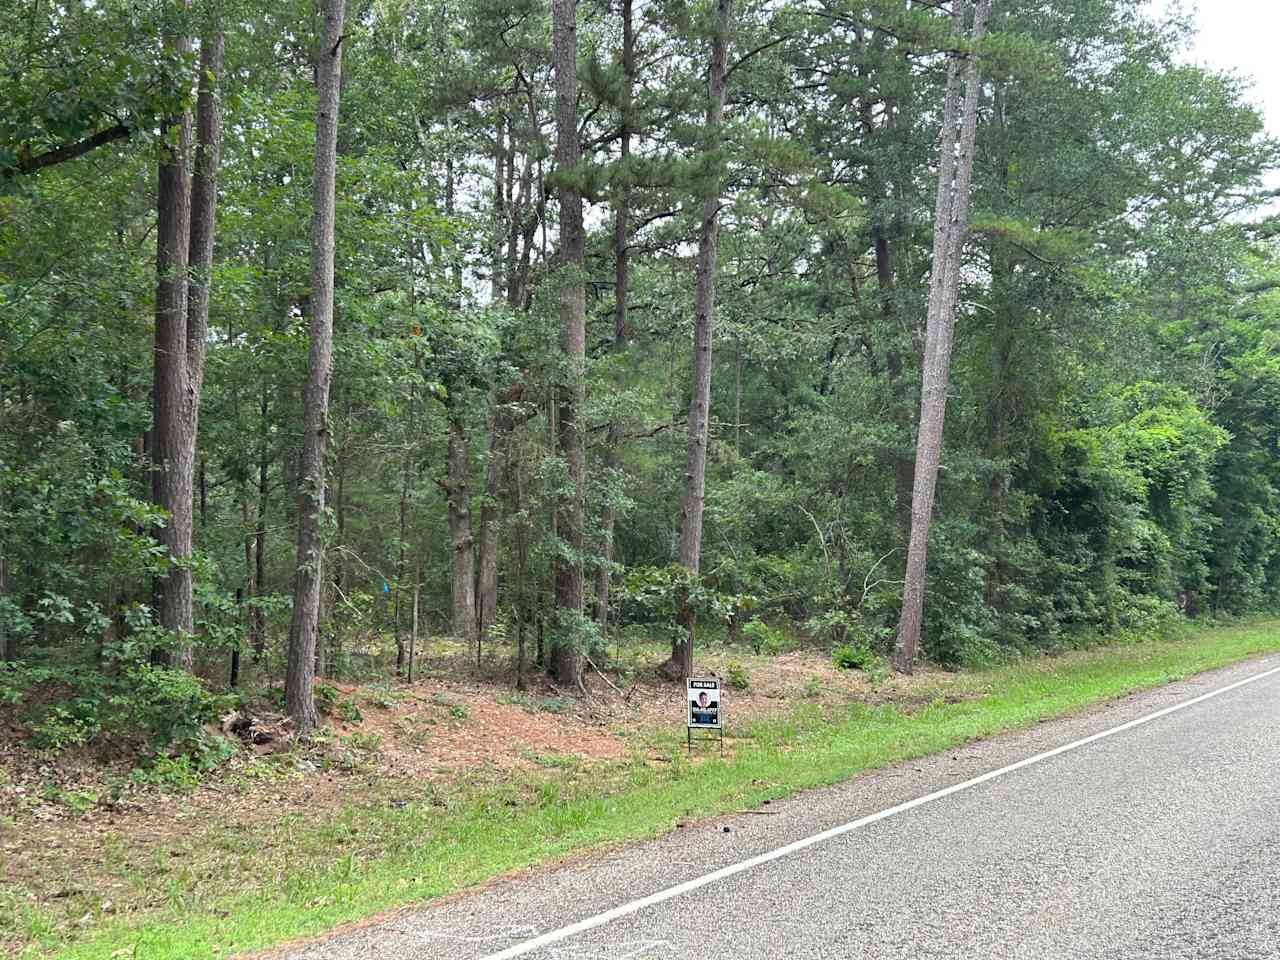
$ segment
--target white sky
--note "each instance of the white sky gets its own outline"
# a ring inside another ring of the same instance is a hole
[[[1262,110],[1271,136],[1280,136],[1280,49],[1277,44],[1280,34],[1280,5],[1274,0],[1190,0],[1179,5],[1173,0],[1154,0],[1152,7],[1158,10],[1178,7],[1194,12],[1199,34],[1187,58],[1193,62],[1221,70],[1229,70],[1255,81],[1247,98]]]

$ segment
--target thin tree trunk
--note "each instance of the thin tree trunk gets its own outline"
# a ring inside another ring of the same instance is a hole
[[[520,233],[528,198],[529,181],[526,175],[530,169],[530,161],[526,155],[520,179],[517,184],[515,159],[516,152],[514,120],[508,117],[508,141],[507,158],[506,187],[510,210],[507,220],[506,249],[504,256],[504,294],[508,304],[512,304],[516,285]]]
[[[316,55],[317,105],[313,195],[310,347],[307,385],[304,402],[304,436],[297,561],[285,687],[286,708],[298,735],[306,735],[317,723],[313,691],[315,653],[323,566],[322,526],[325,503],[325,458],[328,436],[328,407],[332,352],[336,156],[343,27],[346,0],[324,0],[324,35]]]
[[[340,452],[335,462],[335,497],[336,543],[340,546],[345,543],[346,521],[346,506],[345,487],[347,459]],[[333,616],[331,623],[329,648],[327,652],[327,674],[334,678],[339,678],[339,661],[342,649],[342,636],[339,624],[339,618]],[[346,565],[343,560],[343,553],[339,550],[335,559],[331,581],[334,603],[341,603],[346,591]],[[346,395],[345,409],[348,421],[350,414],[350,397]]]
[[[583,528],[585,460],[578,422],[584,401],[585,357],[585,238],[582,196],[573,178],[580,156],[577,111],[577,0],[552,0],[553,38],[557,138],[555,154],[556,169],[563,179],[559,185],[560,225],[560,345],[566,368],[558,392],[558,450],[566,465],[570,491],[557,502],[557,527],[564,546],[555,559],[555,600],[559,615],[551,659],[551,671],[562,682],[581,687],[582,656],[573,622],[581,617],[584,601]]]
[[[927,322],[920,419],[912,500],[912,519],[903,600],[894,660],[897,671],[911,674],[921,634],[928,537],[941,450],[953,331],[958,298],[961,254],[968,230],[968,211],[980,87],[976,58],[970,55],[964,65],[964,100],[961,108],[961,57],[953,55],[948,68],[943,118],[942,147],[935,218],[935,234]],[[984,35],[992,0],[976,0],[971,37],[975,43]],[[953,33],[961,36],[970,3],[956,3],[953,15]]]
[[[491,418],[489,452],[485,473],[485,487],[480,517],[478,586],[476,598],[477,636],[483,637],[497,619],[498,566],[497,562],[498,542],[498,501],[502,477],[500,453],[508,432],[504,425],[505,419],[500,411],[495,411]]]
[[[455,186],[456,178],[453,160],[451,156],[446,159],[446,212],[451,218],[454,212],[455,200]],[[456,253],[451,259],[451,268],[452,288],[457,299],[455,308],[460,308],[463,283],[462,261]]]
[[[705,474],[708,440],[713,330],[715,314],[715,283],[720,203],[720,185],[718,181],[702,204],[694,306],[695,310],[692,391],[688,420],[688,445],[682,504],[681,563],[693,575],[699,572],[705,489]],[[709,94],[705,125],[706,136],[714,149],[722,128],[726,91],[729,31],[732,14],[732,0],[717,0],[709,74]],[[696,614],[686,606],[680,617],[686,633],[673,641],[671,657],[663,669],[667,675],[688,677],[692,672]]]
[[[412,620],[409,648],[409,652],[406,677],[409,683],[413,683],[413,672],[419,626],[421,575],[421,564],[420,559],[416,568],[413,595]]]
[[[0,664],[15,659],[15,651],[11,649],[6,617],[0,616]],[[0,601],[6,600],[8,591],[8,569],[7,560],[2,549],[0,549]]]
[[[498,545],[500,496],[505,470],[500,464],[508,462],[511,432],[528,416],[517,415],[511,406],[521,395],[524,383],[518,382],[503,396],[491,395],[489,458],[486,467],[484,497],[482,503],[478,546],[479,568],[477,595],[478,635],[483,639],[496,620],[498,607]],[[512,215],[508,238],[507,267],[507,302],[513,311],[528,310],[529,304],[523,290],[528,277],[531,250],[538,223],[537,216],[526,217],[525,210],[530,204],[533,162],[526,157]],[[508,151],[508,170],[512,171],[514,148]]]
[[[264,388],[260,405],[262,434],[259,455],[257,491],[258,496],[254,537],[254,575],[252,595],[259,602],[254,604],[251,617],[251,630],[254,662],[260,662],[265,654],[266,636],[265,614],[261,602],[266,597],[265,570],[265,557],[267,541],[266,519],[269,502],[269,452],[267,446],[267,418],[269,411],[269,396]]]
[[[632,0],[622,0],[621,11],[623,34],[622,59],[624,86],[620,143],[620,163],[623,168],[623,185],[619,191],[615,208],[614,230],[615,282],[614,349],[617,353],[625,350],[629,336],[628,318],[630,265],[629,220],[631,193],[626,166],[630,158],[632,136],[631,117],[635,64]],[[616,522],[616,510],[612,497],[607,495],[601,518],[602,535],[600,560],[596,574],[595,620],[602,634],[607,631],[609,623],[611,577],[614,552],[614,530]],[[605,469],[611,473],[618,469],[617,448],[621,441],[621,427],[616,419],[610,425],[605,457]]]
[[[406,450],[405,459],[402,470],[402,481],[399,503],[398,526],[398,551],[393,602],[393,633],[396,649],[396,661],[395,672],[398,677],[404,675],[405,667],[405,646],[401,630],[401,586],[404,579],[407,533],[407,509],[411,474],[410,451]]]
[[[735,366],[734,395],[734,446],[735,456],[740,457],[741,453],[742,378],[743,360],[742,342],[740,337],[735,337]]]
[[[475,595],[475,544],[471,522],[471,508],[470,469],[467,438],[463,424],[451,417],[449,423],[447,463],[447,478],[445,484],[452,551],[451,631],[453,635],[469,643],[478,642]]]
[[[220,24],[215,22],[201,43],[196,118],[196,140],[191,188],[191,206],[186,341],[187,393],[185,405],[186,424],[181,438],[185,448],[180,462],[194,464],[199,430],[199,411],[203,387],[205,343],[207,337],[216,226],[218,172],[221,156],[221,122],[219,100],[219,86],[223,69],[224,39]],[[202,459],[200,469],[200,517],[202,531],[207,524],[207,494],[205,465]],[[183,669],[192,670],[194,650],[189,642],[179,648],[179,664]],[[184,589],[190,594],[193,584],[188,572]],[[187,599],[186,603],[194,609],[193,600]]]
[[[500,115],[497,119],[495,134],[494,168],[493,183],[494,195],[493,199],[492,248],[490,252],[490,303],[496,306],[502,300],[505,290],[503,278],[503,255],[505,235],[506,207],[505,184],[506,153],[505,140],[506,120]]]
[[[881,314],[886,329],[891,329],[895,322],[894,281],[891,248],[882,225],[873,230],[877,278],[881,303]],[[913,457],[895,445],[892,456],[895,476],[895,496],[896,515],[901,536],[904,541],[909,539],[911,523],[911,502],[915,466]],[[892,416],[905,436],[910,428],[902,355],[898,349],[891,347],[887,353],[885,366],[893,403]]]
[[[528,558],[529,525],[524,515],[525,504],[524,500],[523,477],[518,464],[513,471],[509,461],[511,449],[507,446],[507,461],[505,473],[514,480],[514,512],[518,519],[513,532],[516,574],[516,587],[515,616],[517,636],[516,684],[518,690],[525,690],[526,647],[525,630],[531,619],[528,592]]]
[[[153,582],[153,600],[160,627],[176,636],[177,664],[189,668],[191,657],[190,636],[194,629],[191,573],[188,564],[192,550],[194,444],[190,432],[187,308],[191,218],[191,169],[192,115],[187,109],[167,124],[158,167],[155,326],[151,445],[153,502],[169,514],[167,522],[154,533],[170,562],[167,572]],[[167,44],[177,56],[187,56],[193,47],[190,37],[168,37]],[[153,662],[168,664],[172,658],[167,649],[153,652]],[[174,85],[181,86],[183,81],[174,77]]]
[[[250,514],[248,501],[249,493],[247,482],[242,481],[240,494],[241,508],[244,564],[244,585],[242,589],[242,601],[251,601],[254,595],[253,543],[255,539],[250,522]],[[246,627],[252,639],[252,603],[247,607],[242,609],[249,609],[249,622]],[[242,627],[246,626],[242,621]]]
[[[241,652],[243,629],[244,592],[243,588],[237,588],[235,596],[236,602],[236,620],[237,624],[236,639],[231,651],[228,685],[232,690],[238,686],[241,667]]]
[[[994,465],[988,486],[988,508],[990,517],[986,590],[986,603],[1002,616],[1008,609],[1005,585],[1009,556],[1008,532],[1009,510],[1008,495],[1012,479],[1011,432],[1021,406],[1013,378],[1015,339],[1017,324],[1014,290],[1016,279],[1015,264],[1010,245],[998,237],[992,237],[989,250],[990,289],[994,308],[992,312],[989,420],[986,442],[986,456]],[[1007,129],[1005,123],[1005,100],[1001,85],[994,87],[990,129],[997,131],[998,143],[989,146],[998,157],[998,182],[1002,190],[1008,190],[1011,172]]]

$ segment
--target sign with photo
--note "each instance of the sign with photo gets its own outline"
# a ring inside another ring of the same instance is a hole
[[[721,729],[721,693],[720,680],[716,678],[688,678],[686,697],[688,718],[687,725],[690,729],[698,728]]]

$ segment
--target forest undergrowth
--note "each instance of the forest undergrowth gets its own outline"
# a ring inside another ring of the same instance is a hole
[[[1177,637],[1104,646],[979,670],[925,670],[908,679],[870,665],[867,671],[840,669],[829,655],[802,649],[772,656],[729,648],[709,652],[699,667],[737,678],[726,695],[728,746],[723,760],[710,748],[686,755],[679,688],[622,666],[590,681],[588,698],[571,697],[542,680],[521,693],[497,674],[458,679],[458,667],[441,658],[418,682],[333,685],[327,724],[310,741],[247,742],[208,775],[133,777],[109,757],[36,755],[14,748],[11,725],[0,739],[0,851],[9,867],[0,886],[0,950],[22,958],[193,958],[233,956],[480,884],[494,876],[575,855],[605,844],[660,834],[688,821],[752,807],[763,801],[1088,707],[1098,702],[1280,649],[1280,620],[1253,620],[1234,625],[1189,628]]]

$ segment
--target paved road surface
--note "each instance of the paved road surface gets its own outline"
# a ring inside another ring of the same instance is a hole
[[[536,960],[747,960],[989,958],[1096,960],[1280,960],[1280,672],[1176,712],[944,796],[523,954]],[[347,932],[286,954],[290,960],[483,960],[515,949],[536,937],[795,842],[1279,667],[1280,657],[1271,657],[1143,694],[1072,719],[1057,721],[771,804],[771,816],[743,815],[687,826],[662,839],[497,884],[483,891]]]

